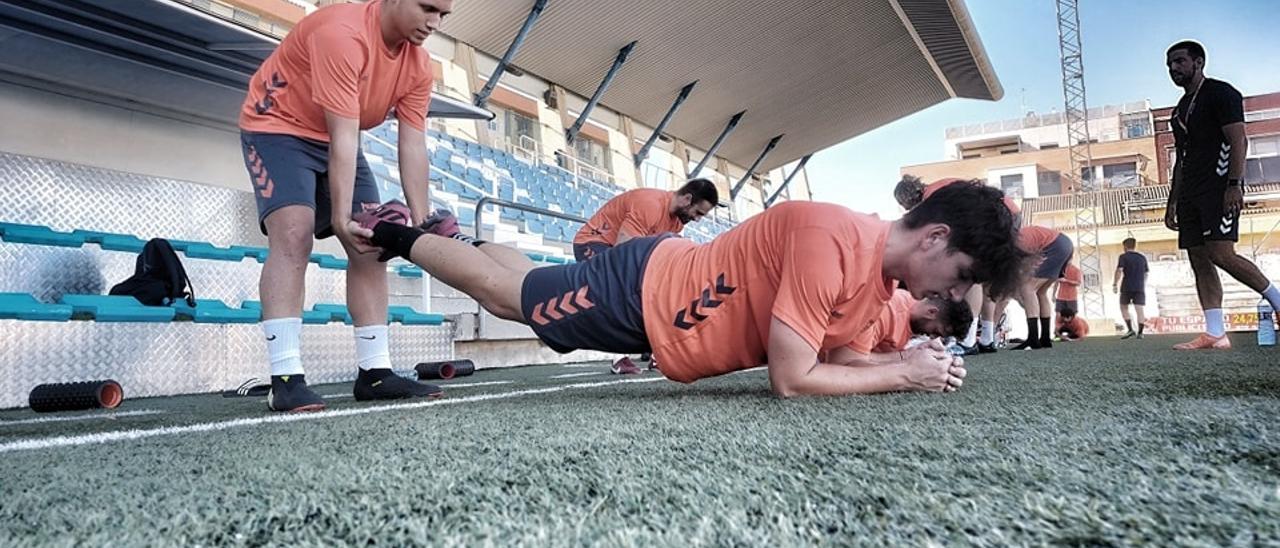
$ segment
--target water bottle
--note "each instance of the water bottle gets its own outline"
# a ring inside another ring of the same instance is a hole
[[[1258,326],[1257,337],[1259,346],[1274,346],[1276,343],[1276,328],[1274,318],[1274,312],[1268,300],[1264,298],[1258,303]]]

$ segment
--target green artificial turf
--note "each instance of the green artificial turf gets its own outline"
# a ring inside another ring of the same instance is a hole
[[[1242,333],[1231,352],[1176,353],[1168,347],[1185,337],[1151,337],[1142,341],[1094,340],[1035,352],[1007,352],[971,358],[969,379],[958,393],[782,400],[773,397],[760,370],[684,386],[666,381],[588,386],[527,395],[124,441],[0,453],[0,546],[86,545],[687,545],[905,544],[1066,545],[1263,545],[1280,543],[1280,348],[1259,349]],[[6,425],[37,416],[29,411],[0,412],[0,446],[22,440],[264,417],[261,400],[190,397],[127,401],[121,410],[156,410],[159,414],[58,423]],[[455,383],[511,380],[509,384],[450,389],[448,399],[621,380],[608,374],[556,379],[552,375],[607,370],[603,363],[596,368],[534,367],[480,373]],[[338,397],[331,410],[363,409],[371,406]],[[349,386],[327,386],[323,394],[349,393]]]

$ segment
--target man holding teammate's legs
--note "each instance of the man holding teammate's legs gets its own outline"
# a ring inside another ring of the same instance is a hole
[[[873,323],[901,279],[915,296],[959,299],[972,284],[989,281],[994,293],[1003,295],[1015,289],[1026,254],[1016,246],[1013,223],[999,191],[975,183],[947,187],[897,222],[886,222],[830,204],[791,201],[751,218],[706,245],[664,236],[635,238],[587,262],[527,270],[510,269],[471,246],[451,239],[430,237],[422,230],[380,220],[378,213],[358,216],[351,228],[378,245],[421,266],[435,278],[470,295],[497,317],[529,324],[542,341],[555,350],[591,349],[619,353],[654,352],[669,379],[685,382],[768,364],[771,384],[777,395],[831,395],[909,390],[950,391],[963,384],[964,363],[937,348],[918,348],[904,353],[899,363],[849,367],[818,362],[819,351],[851,340]]]
[[[1263,295],[1274,308],[1280,306],[1280,291],[1254,263],[1236,253],[1234,244],[1238,240],[1239,214],[1243,206],[1243,181],[1247,144],[1241,94],[1227,82],[1204,77],[1206,55],[1203,46],[1192,40],[1173,44],[1166,52],[1166,64],[1172,81],[1186,92],[1170,115],[1177,155],[1165,220],[1166,227],[1179,233],[1179,247],[1187,251],[1196,280],[1197,289],[1206,324],[1206,332],[1192,341],[1174,346],[1178,350],[1228,349],[1232,346],[1226,336],[1222,305],[1222,288],[1217,269],[1221,268],[1237,280]]]
[[[439,395],[439,388],[395,376],[390,367],[386,322],[388,294],[385,266],[378,262],[377,249],[348,229],[352,214],[376,208],[380,200],[374,178],[359,149],[359,131],[381,124],[393,108],[400,123],[398,150],[400,173],[409,204],[403,222],[420,222],[428,213],[428,165],[425,146],[425,122],[432,84],[429,56],[422,44],[452,9],[453,0],[377,0],[362,4],[341,4],[323,8],[303,18],[254,74],[240,116],[242,147],[258,205],[260,228],[268,238],[269,255],[259,279],[264,331],[272,374],[268,408],[278,411],[313,411],[325,408],[324,400],[306,386],[300,349],[301,315],[305,293],[305,274],[315,238],[338,237],[347,254],[347,304],[354,322],[358,376],[353,389],[357,400],[384,399]]]

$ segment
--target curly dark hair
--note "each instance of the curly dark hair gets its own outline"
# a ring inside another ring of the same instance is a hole
[[[973,259],[970,276],[973,283],[988,283],[994,300],[1013,295],[1021,282],[1029,265],[1029,254],[1017,246],[1018,227],[1012,214],[1003,202],[1004,196],[1002,192],[977,180],[969,180],[951,184],[939,189],[905,214],[902,220],[906,228],[913,229],[936,223],[947,225],[951,230],[948,246],[948,251],[965,253]]]
[[[945,331],[942,336],[950,336],[959,339],[966,335],[973,321],[973,312],[967,302],[933,298],[928,301],[939,308],[938,319]]]
[[[925,187],[920,178],[906,173],[894,188],[894,197],[898,204],[906,210],[910,210],[923,201],[923,194]]]

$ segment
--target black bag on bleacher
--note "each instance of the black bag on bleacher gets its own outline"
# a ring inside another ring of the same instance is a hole
[[[154,238],[146,243],[136,262],[134,275],[111,288],[109,294],[133,296],[144,305],[153,306],[166,306],[184,297],[189,306],[195,306],[194,292],[184,267],[169,242],[161,238]]]

